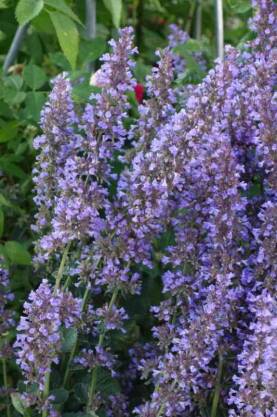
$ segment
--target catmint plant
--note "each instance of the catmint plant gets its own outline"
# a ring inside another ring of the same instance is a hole
[[[275,372],[276,364],[276,186],[276,46],[277,4],[270,0],[252,1],[256,12],[250,23],[256,37],[237,48],[226,46],[224,61],[216,60],[213,67],[199,85],[179,89],[180,73],[186,72],[186,61],[177,55],[175,48],[189,41],[188,35],[175,25],[170,26],[169,46],[157,53],[159,60],[146,79],[145,97],[132,104],[136,82],[133,73],[137,51],[133,44],[133,29],[121,29],[117,40],[110,41],[111,51],[102,57],[102,65],[90,80],[95,90],[84,107],[73,105],[71,81],[66,73],[57,77],[41,116],[42,135],[34,140],[37,156],[34,172],[36,214],[33,228],[36,234],[35,261],[43,280],[24,303],[14,346],[17,363],[22,373],[26,390],[20,397],[25,409],[33,408],[44,417],[54,417],[64,412],[63,405],[56,405],[55,387],[68,394],[71,410],[94,416],[127,417],[132,413],[141,417],[183,417],[228,415],[232,417],[272,417],[277,413]],[[3,334],[15,323],[6,306],[10,298],[6,271],[0,270],[0,309],[5,320],[0,324]],[[66,334],[71,334],[70,349],[63,349]],[[204,72],[202,55],[192,54]],[[52,375],[58,370],[62,381],[56,381]],[[157,298],[147,280],[158,288]],[[132,301],[142,311],[133,311]]]

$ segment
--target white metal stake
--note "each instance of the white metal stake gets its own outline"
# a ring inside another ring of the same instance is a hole
[[[224,30],[223,9],[223,1],[221,0],[215,0],[216,16],[216,30],[217,50],[217,55],[222,61],[224,57]]]

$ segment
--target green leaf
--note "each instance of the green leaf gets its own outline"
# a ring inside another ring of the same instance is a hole
[[[87,403],[88,395],[88,384],[82,383],[77,383],[74,387],[74,394],[76,398],[80,403],[81,404],[85,404]]]
[[[22,180],[26,178],[26,175],[24,171],[18,166],[14,163],[6,156],[0,158],[0,166],[1,170],[5,171],[7,174],[13,177],[20,178],[18,179]]]
[[[32,28],[33,26],[36,30],[36,31],[53,35],[55,35],[55,29],[53,25],[48,12],[46,8],[44,8],[40,14],[32,21]]]
[[[250,2],[250,0],[228,0],[228,2],[231,8],[234,9],[235,12],[239,14],[243,14],[251,10],[252,6]]]
[[[4,143],[7,142],[12,139],[17,135],[18,127],[18,122],[16,121],[9,121],[2,125],[0,125],[0,143]]]
[[[96,387],[97,385],[97,391],[101,392],[102,395],[107,396],[119,393],[120,391],[120,386],[118,381],[114,378],[113,378],[108,370],[104,368],[98,368],[97,371],[97,382]]]
[[[11,397],[12,404],[14,407],[20,414],[24,415],[24,405],[22,401],[19,393],[13,393],[12,392]]]
[[[62,333],[62,351],[65,352],[70,352],[77,340],[78,333],[77,332],[76,328],[70,327],[72,328],[64,328]]]
[[[43,0],[19,0],[15,11],[16,17],[17,20],[20,25],[23,25],[27,23],[39,14],[43,8],[44,4]]]
[[[72,97],[75,102],[80,103],[86,103],[92,93],[98,92],[102,90],[101,89],[96,87],[91,86],[86,83],[83,83],[75,86],[74,87],[72,91]]]
[[[0,204],[1,206],[10,207],[8,208],[13,207],[12,203],[6,199],[6,197],[2,194],[0,194]]]
[[[25,82],[31,89],[36,90],[43,86],[47,80],[47,77],[44,71],[38,66],[33,64],[28,64],[24,69],[23,74],[23,78]]]
[[[79,53],[79,58],[78,58],[82,65],[83,65],[96,60],[97,59],[105,52],[106,48],[106,42],[104,38],[98,37],[96,38],[88,41],[86,40],[82,40],[80,44]]]
[[[52,391],[51,391],[50,395],[52,395],[56,398],[55,399],[53,402],[56,404],[61,404],[67,401],[68,397],[69,397],[69,393],[66,389],[62,388],[59,388]]]
[[[188,41],[183,44],[179,45],[180,46],[175,47],[175,51],[176,49],[178,53],[178,49],[182,50],[180,51],[191,52],[198,52],[202,50],[202,46],[200,42],[194,39],[189,39]]]
[[[21,88],[23,84],[23,80],[21,76],[17,75],[12,75],[6,78],[5,79],[5,85],[9,87],[14,88],[19,91]]]
[[[4,9],[9,7],[8,0],[0,0],[0,9]]]
[[[5,118],[9,118],[9,119],[13,118],[13,114],[8,104],[3,101],[1,101],[0,104],[0,116],[4,116]]]
[[[52,53],[49,53],[49,56],[51,63],[65,71],[69,72],[71,69],[70,65],[68,61],[62,52],[56,52]]]
[[[15,90],[14,88],[6,87],[4,89],[4,100],[7,104],[12,105],[17,105],[23,102],[26,96],[26,95],[24,92]]]
[[[51,20],[55,28],[60,45],[66,57],[71,65],[73,69],[75,69],[78,52],[79,38],[79,34],[76,25],[73,20],[63,14],[59,12],[49,12]]]
[[[31,263],[31,256],[30,254],[23,245],[18,242],[14,241],[9,241],[5,243],[5,248],[7,255],[9,259],[13,264],[24,265],[30,265]]]
[[[46,96],[45,93],[41,92],[37,92],[33,91],[34,92],[28,92],[26,96],[26,100],[25,102],[26,106],[25,111],[26,118],[31,119],[37,122],[39,121],[41,110],[46,100]]]
[[[4,213],[2,209],[0,207],[0,237],[2,237],[4,232]]]
[[[74,20],[78,23],[82,25],[82,23],[79,18],[65,2],[64,0],[44,0],[45,5],[49,6],[62,13],[66,15],[70,18]]]
[[[111,14],[113,23],[116,28],[118,28],[120,25],[122,10],[122,0],[103,0],[105,6],[109,11]]]

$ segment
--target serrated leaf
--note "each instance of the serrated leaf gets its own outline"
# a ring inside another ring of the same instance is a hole
[[[122,0],[103,0],[103,2],[105,6],[109,11],[112,17],[112,20],[115,27],[118,28],[120,25],[122,10]]]
[[[70,18],[74,20],[78,23],[82,25],[82,23],[79,18],[73,11],[65,2],[64,0],[44,0],[45,5],[49,6],[62,13],[66,15]]]
[[[5,243],[5,248],[7,255],[9,259],[13,264],[22,265],[30,265],[31,263],[31,256],[30,254],[24,246],[18,242],[14,241],[9,241]]]
[[[59,12],[49,12],[50,17],[53,24],[54,25],[61,48],[73,69],[75,69],[78,52],[79,40],[79,34],[76,25],[72,19],[63,14]]]
[[[62,351],[65,352],[70,352],[73,347],[75,344],[76,343],[78,334],[76,328],[70,327],[72,328],[64,328],[62,332]]]
[[[1,125],[0,130],[0,143],[4,143],[9,141],[14,138],[17,134],[18,128],[18,122],[16,121],[11,121],[9,122],[4,123],[6,124]]]
[[[25,82],[32,90],[36,90],[43,86],[47,80],[47,77],[44,71],[38,66],[33,64],[28,64],[24,69],[23,74],[23,78]]]
[[[67,401],[68,397],[69,397],[69,393],[66,389],[62,388],[59,388],[52,391],[51,391],[50,395],[53,395],[55,399],[52,401],[56,404],[61,404]]]
[[[4,236],[3,235],[4,229],[4,213],[2,209],[0,207],[0,237]]]
[[[19,393],[13,393],[12,392],[11,397],[12,404],[14,407],[20,414],[24,415],[24,405],[22,401]]]
[[[39,14],[43,8],[44,4],[43,0],[19,0],[18,4],[17,4],[15,12],[17,21],[20,25],[24,25],[30,21],[35,17],[39,15]]]

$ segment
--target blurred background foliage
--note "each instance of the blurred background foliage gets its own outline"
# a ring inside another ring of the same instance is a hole
[[[33,214],[31,171],[34,159],[33,138],[40,132],[39,123],[40,112],[51,86],[50,81],[57,74],[63,71],[69,72],[74,84],[73,92],[75,101],[81,104],[86,101],[92,88],[89,84],[91,73],[99,67],[99,58],[107,49],[107,40],[116,35],[116,31],[119,26],[131,25],[135,27],[136,41],[139,48],[139,55],[135,74],[138,82],[142,84],[155,61],[155,49],[163,47],[167,44],[168,27],[169,23],[177,23],[196,40],[192,49],[196,48],[205,52],[211,63],[216,56],[215,43],[215,12],[214,0],[21,0],[0,0],[0,197],[0,253],[13,271],[12,289],[16,292],[17,303],[24,300],[26,293],[37,284],[31,267],[32,239],[31,227]],[[252,36],[247,27],[247,20],[253,13],[249,0],[225,0],[224,8],[225,43],[236,45]],[[194,60],[187,60],[188,70],[195,71]]]

